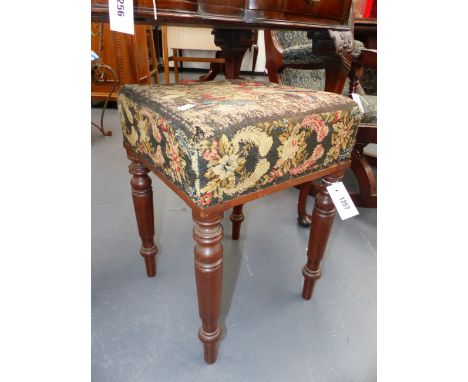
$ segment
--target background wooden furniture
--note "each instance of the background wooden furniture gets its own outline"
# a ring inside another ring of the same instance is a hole
[[[93,82],[91,86],[91,95],[93,100],[105,100],[112,89],[114,87],[110,99],[114,101],[122,85],[135,83],[142,84],[150,84],[152,74],[156,83],[159,83],[157,68],[157,61],[156,52],[154,48],[153,33],[153,29],[151,25],[136,25],[134,36],[111,31],[108,22],[93,22],[91,25],[91,49],[97,53],[101,62],[113,68],[117,74],[118,82],[115,87],[112,82],[100,83]]]
[[[172,0],[158,1],[158,19],[154,20],[153,0],[136,0],[134,4],[134,16],[137,23],[169,25],[204,25],[214,28],[215,44],[221,48],[226,61],[225,68],[226,78],[239,78],[240,68],[245,51],[252,46],[254,36],[253,29],[271,28],[311,30],[310,38],[317,41],[315,55],[321,55],[325,58],[330,69],[327,73],[326,90],[341,93],[352,60],[350,54],[353,47],[353,39],[349,23],[351,0],[310,1],[302,0],[278,0],[274,1],[260,0]],[[109,20],[107,0],[92,0],[91,11],[93,20]]]
[[[220,48],[215,45],[213,36],[210,28],[172,27],[174,26],[162,26],[162,38],[164,61],[165,84],[170,84],[169,65],[170,61],[174,61],[174,74],[175,82],[179,83],[179,67],[178,63],[187,62],[206,62],[223,65],[226,61],[216,53],[220,52]],[[213,57],[185,57],[178,55],[181,50],[192,50],[213,51]],[[219,71],[213,75],[212,70],[206,76],[202,76],[200,80],[211,80],[215,78]],[[169,49],[173,49],[173,55],[169,56]]]
[[[273,31],[268,29],[264,31],[266,52],[266,67],[270,81],[287,85],[298,86],[319,90],[323,90],[325,65],[321,59],[308,55],[307,51],[312,51],[312,43],[305,37],[305,32],[297,31]],[[370,143],[377,143],[376,109],[370,108],[365,115],[366,119],[359,126],[356,142],[353,150],[351,168],[358,182],[359,192],[350,194],[356,206],[377,208],[377,187],[375,175],[364,152],[364,147]],[[349,76],[349,88],[343,94],[361,93],[360,80],[364,73],[364,68],[377,69],[377,51],[364,48],[360,44],[354,53],[353,61]],[[301,225],[308,226],[310,222],[310,216],[306,212],[307,194],[315,195],[318,190],[311,184],[308,192],[300,195],[298,205],[298,220]],[[376,97],[368,97],[375,101]],[[281,80],[284,75],[287,80]],[[364,106],[366,101],[362,99]]]
[[[359,123],[356,141],[352,154],[352,163],[351,168],[358,181],[359,187],[359,192],[351,195],[356,206],[375,208],[377,207],[377,181],[373,170],[369,162],[369,156],[365,154],[364,147],[370,143],[377,144],[377,122],[369,123]],[[350,73],[350,86],[349,93],[357,93],[360,81],[364,73],[364,68],[371,68],[377,70],[377,51],[369,49],[361,49],[360,55],[353,60],[353,64]],[[373,166],[377,164],[375,159]]]

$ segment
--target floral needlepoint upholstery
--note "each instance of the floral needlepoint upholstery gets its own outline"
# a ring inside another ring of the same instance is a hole
[[[194,201],[200,207],[214,206],[228,200],[260,190],[288,180],[303,176],[349,159],[354,143],[357,125],[361,118],[358,106],[350,99],[340,95],[262,82],[234,80],[230,81],[168,85],[127,85],[122,88],[117,100],[125,142],[160,174],[174,184]]]

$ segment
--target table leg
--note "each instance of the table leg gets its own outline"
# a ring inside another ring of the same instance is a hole
[[[214,29],[213,32],[215,45],[221,48],[223,56],[225,59],[225,75],[226,79],[236,79],[240,78],[240,71],[243,58],[246,50],[250,48],[254,42],[254,30],[232,30]]]
[[[221,329],[218,324],[221,307],[221,299],[223,268],[223,248],[221,242],[223,235],[223,228],[221,224],[223,217],[223,213],[217,213],[209,216],[205,216],[197,211],[193,211],[193,217],[194,223],[193,236],[196,242],[194,251],[195,257],[195,271],[197,290],[199,314],[202,321],[202,325],[198,333],[199,338],[203,344],[204,348],[204,356],[205,362],[211,364],[216,362],[218,351],[218,346],[221,335]]]

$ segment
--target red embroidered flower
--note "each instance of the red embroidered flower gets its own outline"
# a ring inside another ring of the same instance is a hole
[[[169,127],[165,121],[163,121],[160,125],[161,130],[165,132],[168,132],[170,128]]]
[[[226,98],[223,96],[217,96],[205,93],[206,94],[202,94],[201,97],[205,99],[212,100],[223,100]]]
[[[256,87],[265,85],[264,84],[264,83],[256,81],[246,81],[244,82],[240,82],[238,85],[241,87],[254,86]]]
[[[198,202],[201,205],[206,206],[210,204],[211,204],[213,195],[212,192],[208,192],[208,193],[202,195]]]
[[[204,159],[208,161],[221,159],[220,158],[218,151],[215,149],[208,149],[210,150],[205,150],[202,155]]]
[[[296,175],[301,173],[312,167],[319,158],[323,156],[324,150],[323,146],[321,144],[317,146],[316,146],[311,156],[304,162],[299,166],[289,171],[292,175]]]
[[[301,124],[302,129],[303,128],[307,128],[316,131],[317,135],[317,141],[320,142],[327,136],[329,131],[328,127],[325,123],[319,116],[315,115],[310,115],[305,117]]]
[[[269,182],[273,182],[274,181],[278,178],[282,176],[283,176],[283,172],[281,170],[277,169],[278,170],[273,169],[270,173],[270,177]]]

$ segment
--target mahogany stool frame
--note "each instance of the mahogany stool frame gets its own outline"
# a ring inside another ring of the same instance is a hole
[[[307,300],[311,299],[316,280],[321,277],[320,264],[323,257],[335,214],[335,207],[325,187],[343,179],[344,171],[352,164],[349,160],[322,170],[300,177],[230,200],[218,205],[206,208],[200,208],[176,186],[143,158],[133,151],[128,144],[124,143],[130,163],[129,168],[133,200],[139,234],[142,242],[140,253],[145,261],[147,276],[153,278],[156,274],[156,257],[158,250],[154,240],[155,235],[152,182],[148,175],[150,171],[156,175],[191,207],[194,224],[193,235],[195,242],[195,270],[199,315],[202,322],[198,335],[204,347],[204,358],[207,364],[216,362],[221,332],[218,322],[220,314],[223,268],[223,247],[221,241],[223,237],[223,227],[221,223],[226,210],[234,208],[230,218],[232,222],[232,240],[238,240],[240,235],[240,227],[244,218],[242,210],[243,204],[290,187],[301,185],[301,195],[307,197],[309,182],[322,177],[312,213],[306,263],[302,270],[304,278],[302,297]]]

